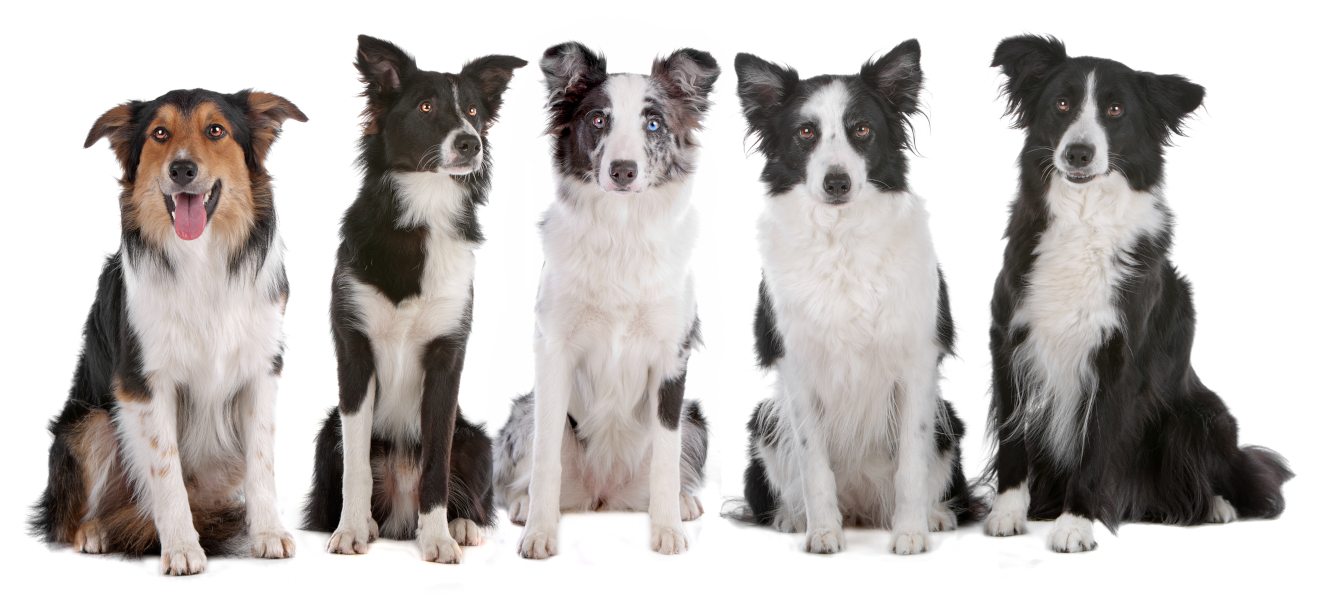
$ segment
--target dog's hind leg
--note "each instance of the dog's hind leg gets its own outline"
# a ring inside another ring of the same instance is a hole
[[[708,434],[707,423],[696,401],[692,400],[684,403],[681,421],[681,452],[680,475],[681,479],[680,510],[682,521],[690,521],[698,518],[705,512],[698,496],[704,482],[704,471],[708,448]]]
[[[493,526],[495,519],[493,503],[494,493],[491,474],[493,467],[491,442],[482,427],[470,423],[458,414],[452,443],[451,466],[451,477],[447,511],[450,518],[449,528],[454,539],[463,546],[476,546],[482,542],[481,528]]]
[[[263,558],[287,558],[294,555],[295,547],[293,537],[283,526],[277,511],[274,460],[275,405],[279,368],[274,367],[273,372],[262,375],[248,385],[240,396],[240,409],[245,456],[244,497],[252,556]]]

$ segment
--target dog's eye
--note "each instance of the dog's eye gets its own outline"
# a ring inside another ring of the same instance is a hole
[[[222,138],[226,133],[226,131],[222,125],[218,124],[210,124],[207,129],[207,134],[211,139],[216,140]]]
[[[855,133],[856,137],[860,138],[864,138],[868,136],[870,132],[870,128],[865,125],[861,125],[856,128]]]
[[[810,127],[804,127],[799,130],[799,136],[804,139],[812,139],[815,134],[814,130]]]
[[[596,116],[592,118],[592,123],[594,127],[601,129],[605,126],[605,118],[602,116]]]
[[[169,132],[163,127],[158,127],[153,130],[151,136],[156,140],[160,142],[166,141],[170,136]]]
[[[423,101],[419,107],[419,110],[426,113],[431,112],[432,108],[432,103],[428,101]]]
[[[1113,103],[1108,107],[1107,114],[1112,117],[1118,117],[1122,115],[1123,111],[1122,106],[1118,103]]]
[[[1067,99],[1061,98],[1056,101],[1056,107],[1059,111],[1063,112],[1067,112],[1070,106]]]
[[[477,115],[477,109],[475,106],[471,105],[468,109],[468,115],[473,116]]]
[[[647,124],[646,129],[651,132],[659,130],[661,126],[659,121],[656,119],[651,119]]]

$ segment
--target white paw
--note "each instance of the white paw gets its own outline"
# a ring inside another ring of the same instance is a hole
[[[530,507],[530,496],[523,494],[511,502],[507,509],[509,519],[513,524],[524,525],[527,519]]]
[[[329,539],[327,548],[330,553],[349,555],[358,554],[364,554],[368,552],[368,544],[378,538],[379,531],[377,523],[370,517],[359,523],[351,525],[342,523]]]
[[[456,518],[449,522],[449,530],[452,536],[460,545],[467,546],[479,546],[483,541],[480,528],[476,523],[468,519],[460,518]]]
[[[201,572],[205,566],[206,560],[203,549],[196,541],[188,544],[163,549],[161,555],[161,573],[168,575],[192,575]]]
[[[985,531],[988,536],[1003,537],[1025,534],[1028,529],[1028,523],[1025,511],[1005,510],[992,510],[985,520]]]
[[[665,555],[680,554],[688,548],[688,542],[679,522],[673,525],[652,525],[651,542],[651,549]]]
[[[682,521],[692,521],[704,514],[704,510],[698,498],[684,491],[680,493],[680,513]]]
[[[806,530],[806,523],[804,515],[799,515],[795,517],[791,517],[781,508],[776,511],[772,521],[772,526],[775,530],[786,533],[792,533],[801,532]]]
[[[557,526],[556,521],[551,527],[527,524],[518,541],[518,552],[523,558],[538,559],[543,559],[557,554]]]
[[[844,536],[841,529],[836,528],[834,529],[817,529],[809,532],[806,539],[805,547],[805,551],[816,554],[832,554],[841,551],[844,547]]]
[[[1063,513],[1055,522],[1055,527],[1051,534],[1050,541],[1051,548],[1056,552],[1071,553],[1090,551],[1095,549],[1097,545],[1094,539],[1092,521],[1069,513]]]
[[[250,535],[251,541],[251,552],[254,557],[278,559],[293,557],[295,552],[295,544],[292,536],[283,529],[274,530]]]
[[[937,503],[932,507],[928,521],[929,530],[933,532],[951,531],[957,528],[957,518],[954,512],[949,507],[942,503]]]
[[[928,535],[924,532],[915,532],[903,531],[895,534],[891,545],[892,550],[895,554],[902,555],[906,555],[919,554],[925,552],[928,546]]]
[[[92,519],[80,525],[75,534],[74,541],[74,546],[77,551],[90,554],[99,554],[110,550],[103,544],[102,535],[102,529],[98,519]]]
[[[1207,518],[1207,522],[1212,523],[1230,523],[1238,518],[1237,511],[1230,502],[1219,495],[1213,497],[1213,503],[1209,514]]]
[[[417,537],[417,542],[421,552],[421,556],[424,561],[446,564],[459,564],[462,554],[461,547],[453,537],[447,532],[433,534],[420,531]]]

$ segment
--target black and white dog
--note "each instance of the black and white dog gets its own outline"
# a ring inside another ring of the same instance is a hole
[[[892,528],[894,553],[911,554],[926,551],[928,531],[949,530],[978,513],[962,470],[958,444],[965,430],[950,404],[938,396],[939,363],[953,352],[954,333],[946,287],[930,237],[923,201],[908,190],[906,150],[911,146],[909,116],[917,113],[922,81],[919,44],[910,39],[850,76],[822,76],[801,80],[796,72],[745,53],[737,56],[738,93],[750,130],[767,162],[761,176],[769,195],[759,226],[763,273],[755,324],[756,348],[761,367],[776,369],[779,377],[774,397],[758,405],[749,423],[751,457],[745,480],[746,507],[735,516],[789,531],[806,531],[806,551],[831,554],[844,548],[843,524]]]
[[[486,138],[514,70],[527,63],[517,57],[494,55],[470,61],[457,75],[420,70],[411,57],[392,43],[360,35],[356,65],[366,86],[367,109],[359,159],[365,175],[358,197],[344,215],[332,289],[332,323],[341,396],[318,437],[313,485],[305,510],[305,528],[333,532],[327,550],[343,554],[363,554],[378,533],[394,538],[417,537],[423,560],[456,564],[462,555],[458,544],[475,545],[481,542],[480,527],[492,525],[491,444],[482,427],[469,423],[459,414],[458,391],[470,326],[475,262],[473,251],[482,241],[475,208],[486,201],[491,172],[491,148]]]
[[[550,128],[558,185],[557,198],[540,224],[546,258],[536,304],[536,380],[533,394],[518,398],[499,436],[500,446],[495,462],[495,488],[512,521],[525,524],[518,551],[527,559],[556,555],[559,510],[649,510],[652,525],[651,548],[665,554],[681,553],[688,545],[680,521],[698,518],[703,510],[694,496],[702,485],[707,446],[706,424],[695,402],[683,402],[686,367],[692,345],[700,340],[690,256],[697,237],[698,217],[689,200],[699,147],[696,135],[720,70],[710,54],[686,48],[654,63],[651,75],[607,74],[605,58],[574,42],[548,48],[541,62],[549,92]]]
[[[1113,60],[1067,56],[1064,45],[1052,37],[1021,36],[1006,39],[996,48],[992,65],[1004,71],[1010,113],[1025,132],[1019,193],[1012,205],[1003,267],[993,291],[990,347],[993,361],[992,433],[998,438],[998,453],[990,470],[998,479],[998,495],[985,526],[989,535],[1005,536],[1025,533],[1027,518],[1056,520],[1049,545],[1061,553],[1095,549],[1092,522],[1099,519],[1113,532],[1119,523],[1130,521],[1194,524],[1279,515],[1285,505],[1279,486],[1292,475],[1281,456],[1261,447],[1237,447],[1237,425],[1218,396],[1203,385],[1189,363],[1195,320],[1190,286],[1169,260],[1173,218],[1161,195],[1164,147],[1188,114],[1201,105],[1205,89],[1182,77],[1135,71]]]

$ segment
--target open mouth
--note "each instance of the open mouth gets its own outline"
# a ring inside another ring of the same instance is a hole
[[[217,199],[221,190],[221,180],[217,179],[206,194],[183,192],[176,192],[172,194],[163,194],[166,207],[171,217],[175,231],[178,237],[187,241],[196,239],[201,236],[211,215],[215,211]]]
[[[1075,172],[1069,172],[1065,174],[1066,179],[1072,183],[1081,184],[1086,183],[1094,179],[1098,175],[1089,173]]]

